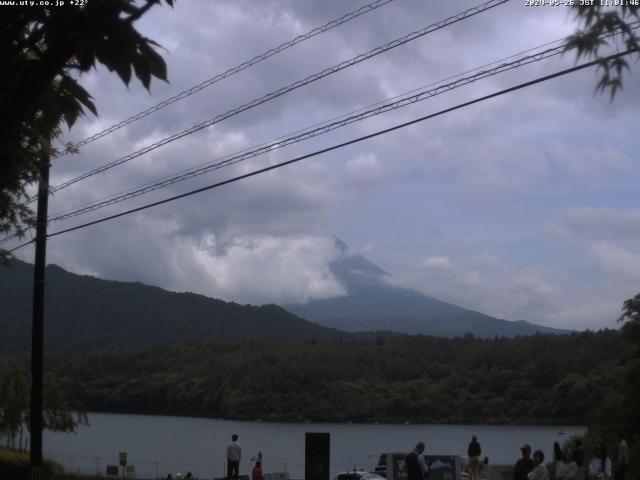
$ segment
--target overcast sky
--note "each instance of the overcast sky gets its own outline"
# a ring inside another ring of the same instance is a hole
[[[634,76],[627,75],[624,90],[613,100],[593,92],[598,79],[594,70],[583,71],[478,104],[395,132],[256,177],[103,224],[53,238],[48,244],[48,260],[71,271],[111,279],[144,282],[177,291],[192,291],[242,303],[294,302],[340,295],[345,291],[326,266],[338,254],[333,235],[390,273],[390,282],[497,317],[575,329],[614,326],[623,301],[640,291],[640,172],[638,124],[638,70]],[[192,167],[563,37],[576,28],[565,7],[526,7],[523,0],[515,0],[316,82],[61,191],[50,200],[52,214]],[[82,77],[82,82],[95,97],[100,117],[86,116],[66,138],[76,141],[364,4],[367,0],[179,0],[174,9],[157,7],[138,24],[141,31],[163,45],[170,83],[153,81],[150,94],[135,81],[128,88],[102,67]],[[52,186],[323,69],[475,5],[474,1],[396,0],[375,11],[303,43],[81,149],[80,154],[55,160],[52,171]],[[575,64],[575,56],[569,54],[459,88],[437,97],[155,192],[100,211],[50,225],[51,232],[215,182],[409,120]],[[18,256],[32,262],[33,250],[25,247]]]

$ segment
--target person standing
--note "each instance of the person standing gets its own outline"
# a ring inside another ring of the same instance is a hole
[[[238,441],[238,434],[233,434],[231,438],[232,440],[227,447],[227,451],[226,455],[227,459],[227,478],[232,479],[237,479],[239,474],[239,464],[241,459],[241,455],[242,449],[241,445]]]
[[[405,464],[407,473],[407,480],[424,480],[428,473],[428,469],[423,454],[425,450],[425,444],[419,441],[413,451],[408,454],[405,460]]]
[[[556,464],[555,471],[555,480],[577,480],[578,468],[577,463],[573,459],[573,455],[572,451],[570,447],[566,447],[564,451],[564,456],[563,461]]]
[[[553,445],[553,456],[554,464],[556,467],[561,463],[562,463],[564,459],[564,455],[559,443],[559,442],[555,441]]]
[[[616,469],[616,480],[625,480],[626,472],[628,467],[629,461],[629,454],[628,445],[622,433],[620,433],[619,436],[620,441],[618,447],[618,461]]]
[[[578,469],[576,476],[576,480],[584,480],[586,475],[585,474],[584,454],[584,450],[582,446],[581,438],[576,438],[574,443],[573,454],[573,459],[577,465]]]
[[[582,446],[581,438],[577,438],[575,441],[575,446],[573,450],[573,457],[576,463],[579,468],[583,468],[584,466],[584,450]]]
[[[528,480],[549,480],[549,476],[547,468],[544,462],[544,453],[540,450],[536,450],[533,455],[533,462],[534,466],[532,470],[527,475]]]
[[[533,461],[530,456],[531,454],[531,447],[527,444],[526,444],[520,448],[522,456],[517,462],[515,466],[513,476],[513,480],[527,480],[527,475],[531,472],[534,467]]]
[[[264,480],[264,477],[261,460],[257,460],[251,474],[251,480]]]
[[[592,480],[610,480],[612,476],[612,466],[610,458],[607,457],[606,449],[603,444],[598,443],[595,447],[594,452],[594,457],[589,466],[589,478]]]
[[[480,460],[481,451],[481,447],[477,439],[476,435],[473,435],[469,444],[467,454],[468,452],[469,462],[470,480],[479,480]]]

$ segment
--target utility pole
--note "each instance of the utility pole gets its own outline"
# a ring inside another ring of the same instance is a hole
[[[32,345],[31,358],[31,375],[32,379],[30,415],[30,450],[31,480],[41,480],[43,414],[43,359],[44,337],[44,305],[46,250],[49,182],[50,159],[48,154],[44,154],[41,158],[38,194],[35,257],[33,297]]]

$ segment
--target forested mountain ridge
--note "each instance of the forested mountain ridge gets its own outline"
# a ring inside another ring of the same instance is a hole
[[[97,352],[85,354],[57,354],[48,356],[46,364],[50,372],[75,386],[87,409],[94,411],[181,415],[248,420],[301,421],[405,422],[444,423],[609,424],[623,408],[632,348],[617,330],[566,335],[545,335],[487,340],[469,336],[453,339],[418,336],[409,336],[373,343],[354,343],[266,345],[252,342],[239,345],[185,345],[177,347],[154,347],[133,352]]]
[[[111,281],[70,273],[55,265],[48,265],[47,270],[46,300],[45,347],[48,351],[89,351],[97,349],[117,349],[157,345],[175,345],[183,343],[234,343],[249,340],[258,340],[265,343],[328,341],[351,338],[350,334],[317,325],[297,317],[276,305],[252,306],[223,301],[191,293],[176,293],[139,283]],[[30,347],[33,265],[16,260],[9,268],[0,268],[0,353],[25,353]]]
[[[292,313],[276,305],[253,306],[236,304],[191,293],[177,293],[138,283],[104,280],[89,276],[73,274],[55,265],[47,266],[45,344],[46,351],[91,351],[97,349],[122,349],[158,345],[177,345],[183,343],[233,343],[250,340],[268,343],[349,341],[355,338],[373,340],[380,335],[386,338],[403,333],[419,333],[445,336],[462,335],[470,332],[479,337],[510,336],[550,330],[540,327],[523,329],[519,322],[504,321],[427,297],[411,290],[392,287],[381,282],[380,277],[386,273],[361,256],[346,255],[332,263],[331,268],[336,276],[349,289],[349,296],[314,302]],[[0,353],[23,353],[30,349],[33,265],[16,260],[9,268],[0,268]],[[318,317],[329,323],[326,315],[316,315],[316,305],[322,305],[322,312],[333,312],[333,326],[321,325]],[[354,331],[385,331],[379,335],[370,333],[348,334],[342,328]],[[339,320],[348,316],[351,323],[342,324]]]

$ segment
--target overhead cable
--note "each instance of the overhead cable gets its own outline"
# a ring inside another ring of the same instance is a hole
[[[604,61],[609,61],[638,51],[634,49],[627,50],[599,59],[588,62],[566,69],[483,96],[430,114],[363,136],[279,163],[197,189],[109,216],[52,233],[47,235],[47,239],[53,237],[105,222],[170,202],[229,184],[273,170],[313,157],[404,128],[442,115],[454,111],[515,91],[600,64]],[[18,246],[9,251],[13,252],[34,242],[33,239]]]
[[[87,178],[94,176],[152,151],[179,139],[211,126],[245,111],[281,96],[289,92],[345,69],[380,54],[424,36],[508,2],[509,0],[489,0],[489,1],[413,32],[376,48],[302,79],[288,85],[210,119],[144,147],[136,151],[111,162],[98,167],[54,187],[50,188],[50,194],[65,188]]]
[[[409,105],[481,79],[565,52],[567,36],[520,52],[429,84],[394,97],[314,125],[246,149],[213,162],[207,162],[192,168],[110,195],[99,200],[85,203],[50,215],[48,223],[67,219],[127,200],[206,173],[219,169],[279,148],[311,138],[341,127],[385,112],[392,109]],[[430,87],[452,79],[459,79],[446,85],[440,85],[430,91],[424,91]],[[20,236],[16,233],[0,240],[1,244]],[[619,30],[601,35],[601,39],[618,35]],[[508,63],[506,61],[531,52],[537,52]],[[633,30],[639,29],[640,22],[635,22],[630,25]],[[556,44],[556,46],[539,52],[535,50]],[[473,72],[477,72],[464,78],[461,77]],[[493,65],[498,65],[492,69],[486,68]]]
[[[488,70],[483,70],[473,75],[461,78],[455,81],[432,88],[412,93],[399,99],[325,125],[307,130],[302,133],[259,146],[259,147],[201,167],[192,169],[181,174],[168,177],[154,183],[146,184],[138,188],[116,196],[53,215],[49,218],[49,222],[64,220],[133,198],[179,182],[187,180],[237,163],[329,132],[356,122],[416,103],[488,77],[492,76],[561,54],[564,50],[565,45],[561,45],[508,63],[502,64]]]
[[[270,140],[240,150],[213,161],[209,161],[139,185],[119,191],[96,200],[88,201],[78,205],[50,214],[51,218],[85,207],[113,199],[131,193],[142,188],[149,187],[174,178],[227,160],[232,156],[237,156],[270,144],[278,144],[289,137],[332,123],[385,104],[419,92],[429,87],[435,86],[493,66],[498,65],[507,61],[552,45],[558,45],[562,42],[566,42],[567,36],[516,53],[477,67],[465,71],[408,91],[403,93],[351,111],[314,124],[304,128],[293,131]]]
[[[395,0],[378,0],[359,8],[310,31],[300,35],[244,62],[212,77],[157,104],[109,127],[70,146],[67,150],[78,148],[101,138],[154,113],[174,103],[190,96],[222,80],[238,73],[279,53],[313,37],[339,26],[389,3]],[[67,152],[63,152],[59,157]]]
[[[286,146],[306,140],[359,121],[419,102],[473,82],[511,70],[567,52],[567,44],[568,36],[527,50],[447,78],[438,82],[433,82],[425,86],[357,110],[261,144],[247,148],[218,160],[200,165],[108,196],[96,201],[88,202],[50,215],[49,222],[64,220],[133,198],[207,173]],[[617,35],[617,31],[602,35],[601,39]],[[553,44],[557,46],[541,51],[535,51]],[[633,30],[638,29],[638,22],[631,25]],[[446,84],[442,83],[452,79],[457,79]],[[427,89],[436,84],[437,88]],[[474,71],[474,75],[466,75]],[[517,58],[527,53],[531,54]],[[511,62],[505,61],[516,58]]]

